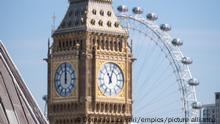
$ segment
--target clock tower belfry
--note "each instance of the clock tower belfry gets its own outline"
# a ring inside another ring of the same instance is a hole
[[[112,0],[69,0],[69,8],[59,27],[54,32],[52,36],[53,38],[53,42],[48,54],[48,117],[50,124],[115,124],[113,123],[122,124],[130,124],[129,122],[132,115],[132,54],[130,51],[128,44],[128,34],[125,29],[122,28],[112,8]]]

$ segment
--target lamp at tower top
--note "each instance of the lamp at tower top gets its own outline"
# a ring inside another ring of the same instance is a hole
[[[92,1],[101,2],[112,3],[112,0],[68,0],[70,4],[73,3],[81,2]]]

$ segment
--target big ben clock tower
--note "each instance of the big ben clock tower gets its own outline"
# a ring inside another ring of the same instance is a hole
[[[129,124],[129,120],[132,115],[132,55],[128,47],[128,34],[121,26],[114,13],[112,7],[112,0],[69,0],[69,8],[63,20],[58,28],[54,32],[52,36],[53,38],[53,43],[49,50],[48,59],[48,117],[51,124]]]

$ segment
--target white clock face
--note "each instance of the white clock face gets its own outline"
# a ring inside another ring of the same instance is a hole
[[[111,63],[108,63],[104,64],[99,73],[99,84],[98,84],[101,91],[104,95],[109,96],[116,96],[122,91],[124,84],[124,78],[123,73],[119,66],[117,64]]]
[[[76,79],[76,77],[74,69],[73,69],[71,64],[67,63],[64,63],[60,65],[57,70],[55,76],[55,86],[57,93],[61,96],[70,96],[72,92],[75,87]]]

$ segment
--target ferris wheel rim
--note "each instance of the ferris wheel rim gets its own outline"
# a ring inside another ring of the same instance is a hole
[[[193,78],[189,67],[188,65],[184,65],[182,64],[180,59],[176,59],[179,58],[173,54],[173,51],[174,49],[178,51],[178,55],[181,59],[185,57],[179,47],[174,46],[171,44],[172,36],[167,33],[161,30],[160,30],[159,26],[151,21],[148,20],[138,16],[136,16],[122,14],[116,16],[120,19],[121,18],[128,20],[126,19],[131,19],[140,23],[144,25],[154,33],[165,47],[169,54],[171,58],[166,57],[170,62],[172,58],[172,66],[175,71],[177,78],[178,76],[177,81],[179,84],[181,89],[181,93],[183,100],[184,103],[185,117],[190,117],[194,114],[197,114],[198,116],[198,113],[194,111],[191,107],[192,107],[192,105],[188,105],[190,104],[188,103],[197,102],[197,99],[195,86],[190,86],[187,84],[188,80]],[[127,31],[128,32],[130,27],[126,27],[128,28]],[[165,37],[169,40],[164,40],[166,39],[163,37]],[[191,95],[191,99],[190,97]],[[184,76],[186,77],[183,77]]]

